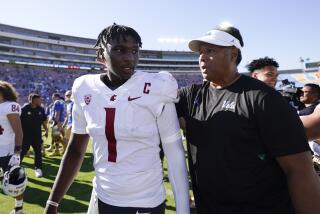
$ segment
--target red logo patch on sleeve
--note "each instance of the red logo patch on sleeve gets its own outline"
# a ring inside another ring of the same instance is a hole
[[[84,96],[84,100],[86,105],[90,104],[92,96],[92,95],[89,94]]]

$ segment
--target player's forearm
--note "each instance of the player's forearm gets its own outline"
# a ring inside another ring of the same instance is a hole
[[[320,118],[318,114],[313,113],[313,114],[305,116],[300,116],[300,118],[305,128],[306,134],[308,138],[308,140],[312,140],[315,139],[320,138]]]
[[[276,159],[286,176],[288,185],[289,192],[295,209],[295,213],[300,214],[309,214],[314,213],[314,211],[320,209],[320,183],[319,179],[314,170],[310,153],[307,151],[283,156],[276,157]]]
[[[309,141],[313,140],[318,139],[320,138],[320,127],[316,127],[318,128],[313,128],[305,129],[306,135]]]
[[[158,119],[157,123],[162,144],[165,155],[167,158],[169,177],[172,188],[174,193],[176,206],[177,214],[190,214],[189,199],[188,176],[187,172],[186,163],[182,142],[179,124],[174,104],[170,103],[165,106],[161,115]]]
[[[15,151],[13,152],[17,153],[20,153],[22,148],[22,144],[23,136],[22,130],[19,131],[18,130],[16,134],[15,132]]]
[[[15,138],[15,146],[20,147],[22,146],[23,134],[22,128],[20,127],[16,127],[14,128]]]
[[[177,214],[190,214],[189,199],[189,195],[188,176],[185,157],[181,139],[180,139],[175,142],[171,143],[164,143],[163,146],[164,152],[167,158],[168,168],[169,179],[172,187],[175,199],[176,209]]]
[[[82,164],[84,157],[89,137],[87,136],[80,136],[80,141],[77,136],[72,135],[71,142],[67,149],[66,153],[63,158],[61,162],[57,176],[50,195],[49,200],[59,203],[69,188],[73,181]]]
[[[310,172],[294,172],[287,176],[289,191],[297,214],[314,214],[316,210],[320,210],[320,184],[319,179],[315,172]]]

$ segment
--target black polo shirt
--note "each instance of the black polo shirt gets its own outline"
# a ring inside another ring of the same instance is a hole
[[[42,124],[47,118],[44,108],[40,107],[32,108],[30,103],[25,105],[24,105],[21,110],[21,117],[20,115],[22,126],[24,139],[37,140],[41,140],[42,136],[41,135],[41,128]]]
[[[176,106],[179,117],[184,117],[186,121],[186,136],[189,147],[190,171],[192,178],[198,214],[227,214],[231,213],[244,214],[266,214],[280,214],[294,213],[287,185],[286,177],[275,159],[276,157],[293,154],[309,150],[303,126],[295,111],[290,107],[280,93],[258,80],[242,75],[234,84],[222,89],[213,89],[208,82],[181,89],[180,94],[180,101]]]

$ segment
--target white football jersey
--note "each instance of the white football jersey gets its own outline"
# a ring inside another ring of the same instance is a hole
[[[0,157],[6,156],[14,153],[15,138],[15,134],[13,130],[7,117],[8,114],[21,114],[20,106],[17,102],[5,101],[7,102],[0,103]]]
[[[179,127],[169,128],[167,133],[159,135],[157,119],[161,114],[165,105],[177,101],[177,81],[167,72],[153,73],[146,73],[137,71],[129,80],[117,89],[111,91],[100,79],[100,74],[82,76],[75,80],[73,87],[74,104],[72,129],[73,133],[82,134],[88,133],[93,138],[94,165],[96,176],[93,181],[94,190],[101,201],[115,206],[130,207],[156,207],[165,200],[165,191],[163,185],[162,167],[159,155],[159,149],[160,138],[163,143],[174,141],[181,137]],[[165,125],[171,124],[170,120],[177,120],[177,116],[173,115]]]

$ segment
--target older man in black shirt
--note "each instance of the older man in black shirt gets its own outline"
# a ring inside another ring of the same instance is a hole
[[[43,177],[42,168],[42,134],[41,125],[45,130],[45,134],[47,138],[48,133],[47,124],[47,117],[44,108],[41,107],[41,97],[38,95],[33,93],[29,95],[29,103],[23,106],[21,110],[21,117],[20,115],[21,120],[24,137],[23,138],[23,142],[21,156],[21,161],[32,145],[34,151],[35,159],[35,173],[36,177]]]
[[[320,207],[320,182],[313,168],[306,136],[301,122],[295,112],[278,92],[260,81],[238,73],[237,67],[241,60],[241,49],[244,44],[239,30],[233,27],[228,27],[219,27],[210,31],[204,36],[189,43],[190,50],[200,53],[199,60],[200,69],[205,80],[203,84],[191,86],[180,90],[180,100],[177,106],[178,115],[185,123],[187,140],[189,144],[189,163],[198,214],[271,214],[315,213]]]

